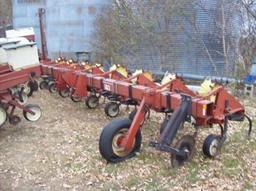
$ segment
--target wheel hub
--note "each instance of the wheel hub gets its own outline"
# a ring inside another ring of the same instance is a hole
[[[122,129],[113,137],[112,146],[112,147],[114,154],[118,156],[119,157],[123,157],[128,155],[130,151],[125,150],[125,148],[120,146],[122,145],[121,144],[123,140],[124,139],[126,134],[128,131],[128,129]],[[132,150],[135,144],[135,140],[134,140],[132,145],[132,149],[130,150]]]

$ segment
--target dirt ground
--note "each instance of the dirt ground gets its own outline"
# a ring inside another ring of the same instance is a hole
[[[100,156],[98,146],[99,138],[102,128],[111,120],[105,116],[102,106],[95,110],[88,110],[83,103],[74,103],[69,99],[64,99],[57,95],[52,95],[47,91],[39,91],[28,102],[39,104],[43,111],[43,115],[39,122],[33,123],[23,120],[18,126],[12,126],[7,123],[0,129],[0,190],[15,190],[19,191],[28,190],[117,190],[219,190],[256,190],[256,140],[255,135],[256,131],[254,128],[251,139],[246,138],[247,123],[231,123],[227,141],[222,150],[222,154],[215,159],[205,158],[202,153],[202,141],[211,132],[218,132],[218,128],[200,130],[197,146],[197,150],[191,162],[180,168],[172,168],[170,164],[170,156],[148,147],[148,142],[153,139],[157,140],[159,133],[159,124],[163,118],[160,114],[153,114],[151,119],[146,122],[142,129],[143,142],[141,152],[134,158],[118,164],[108,164]],[[256,112],[256,104],[252,101],[243,100],[249,114],[255,118]],[[121,115],[128,116],[127,112],[123,107]],[[182,130],[192,132],[189,126]]]

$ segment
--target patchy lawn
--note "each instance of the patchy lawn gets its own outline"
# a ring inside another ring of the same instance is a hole
[[[231,123],[228,138],[222,150],[222,154],[213,160],[204,157],[202,153],[202,143],[205,137],[211,132],[218,132],[219,128],[207,129],[200,129],[196,152],[192,161],[181,168],[171,168],[170,163],[170,155],[148,148],[148,142],[153,139],[157,139],[159,135],[159,124],[163,118],[161,114],[152,113],[151,119],[146,121],[142,129],[143,141],[141,152],[134,158],[118,164],[107,164],[99,154],[98,145],[99,137],[103,126],[110,121],[105,115],[102,107],[95,110],[86,109],[84,103],[74,103],[69,99],[64,99],[57,95],[51,95],[46,91],[37,92],[30,100],[31,103],[38,103],[43,110],[43,116],[39,122],[31,123],[24,120],[17,126],[12,126],[7,123],[0,130],[0,190],[119,190],[215,190],[256,190],[256,140],[255,135],[256,131],[254,128],[251,139],[246,138],[247,123]],[[248,113],[255,118],[256,112],[256,102],[244,100]],[[179,133],[179,137],[186,131],[191,133],[192,128],[187,126]],[[123,107],[121,115],[128,116],[127,112]]]

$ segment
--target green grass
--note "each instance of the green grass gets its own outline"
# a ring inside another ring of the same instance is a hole
[[[238,161],[234,159],[227,159],[223,161],[224,166],[228,168],[234,168],[238,165]]]
[[[130,176],[127,181],[126,186],[127,184],[127,187],[131,188],[139,184],[140,180],[138,177],[134,176]]]
[[[189,182],[193,184],[194,182],[195,184],[198,180],[198,176],[200,169],[199,165],[193,162],[192,162],[188,164],[187,165],[188,173],[186,178]]]
[[[252,190],[253,190],[253,185],[247,182],[248,183],[244,183],[241,190],[243,191]]]

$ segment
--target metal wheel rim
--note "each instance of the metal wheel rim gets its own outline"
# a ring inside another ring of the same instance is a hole
[[[63,89],[65,90],[61,90],[61,92],[60,92],[63,97],[68,97],[69,95],[69,89]]]
[[[118,131],[114,136],[112,140],[112,149],[114,154],[119,157],[123,157],[127,156],[130,152],[131,151],[126,151],[124,148],[119,146],[119,140],[123,138],[128,131],[128,129],[122,129]],[[132,145],[132,149],[131,149],[132,151],[135,145],[135,138]]]
[[[109,106],[108,111],[108,112],[110,116],[114,116],[118,115],[118,107],[119,107],[117,103],[113,103]]]
[[[218,151],[218,149],[219,141],[215,138],[211,143],[209,148],[209,152],[211,156],[216,156],[216,155]]]
[[[2,126],[5,122],[7,119],[7,114],[4,108],[0,107],[0,126]]]
[[[35,121],[39,120],[42,114],[41,109],[38,107],[30,107],[32,108],[28,108],[35,113],[34,115],[28,112],[26,113],[26,117],[27,117],[29,121]]]
[[[89,104],[91,108],[95,108],[98,104],[98,98],[96,97],[90,97],[88,103]]]

